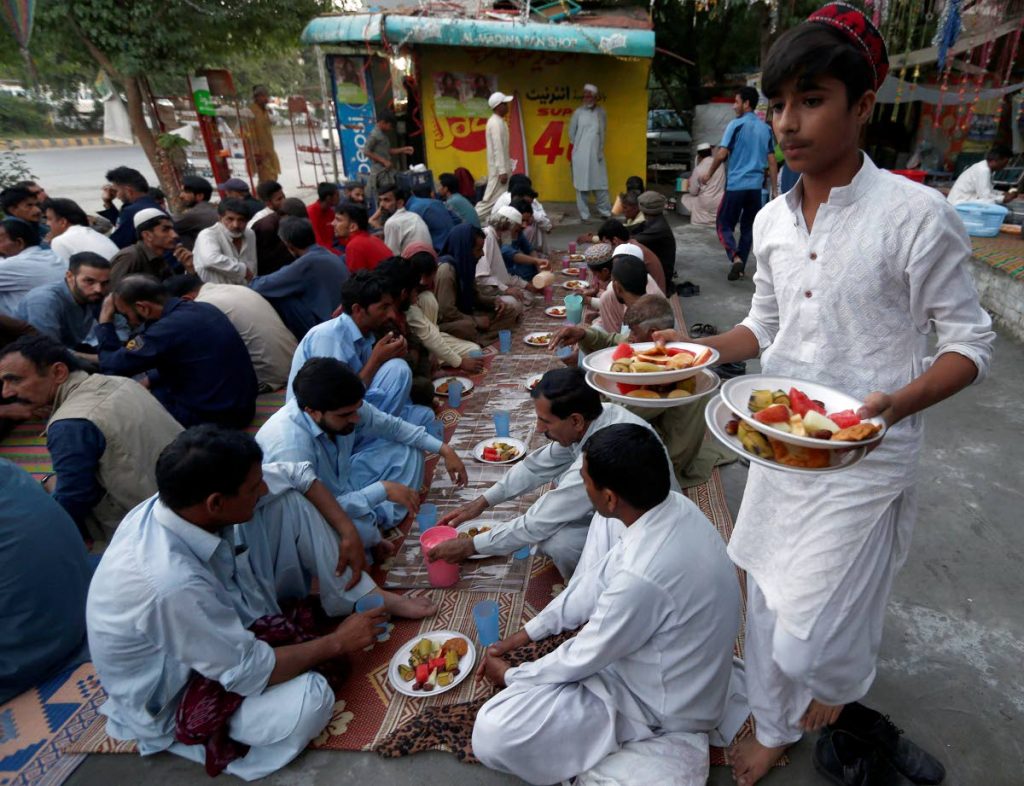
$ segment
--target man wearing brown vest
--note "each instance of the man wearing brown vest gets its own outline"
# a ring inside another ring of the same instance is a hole
[[[33,409],[36,415],[48,414],[47,443],[56,477],[53,486],[54,496],[85,534],[96,540],[108,541],[125,513],[156,492],[154,467],[161,450],[183,430],[157,399],[133,379],[81,372],[78,362],[62,345],[45,335],[24,336],[0,350],[0,379],[3,394]]]

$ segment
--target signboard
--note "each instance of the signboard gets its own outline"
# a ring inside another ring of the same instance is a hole
[[[337,113],[336,119],[340,141],[342,165],[346,179],[366,178],[370,171],[370,162],[363,152],[367,137],[375,124],[375,111],[372,99],[372,83],[367,61],[365,57],[335,55],[327,57],[327,64],[332,80],[332,87]]]
[[[485,125],[491,110],[480,111],[478,95],[496,90],[517,96],[521,109],[528,170],[541,200],[570,201],[575,199],[570,166],[571,147],[567,135],[572,112],[581,104],[583,83],[592,82],[600,88],[608,120],[605,154],[611,193],[623,190],[626,177],[646,174],[646,133],[648,60],[569,53],[468,49],[431,46],[419,49],[420,82],[423,86],[423,115],[427,164],[438,175],[464,165],[477,179],[486,175]]]
[[[213,102],[209,86],[208,79],[204,76],[196,76],[191,79],[192,95],[195,107],[198,115],[216,116],[216,108]]]

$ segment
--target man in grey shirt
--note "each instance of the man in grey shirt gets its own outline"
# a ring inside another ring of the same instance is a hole
[[[404,154],[408,155],[413,153],[413,148],[408,146],[402,147],[392,147],[389,135],[395,128],[396,118],[393,113],[385,113],[378,120],[377,124],[368,136],[363,152],[370,161],[370,176],[367,185],[367,190],[369,198],[375,198],[383,181],[390,178],[381,178],[382,173],[394,169],[394,163],[391,157],[395,155]]]

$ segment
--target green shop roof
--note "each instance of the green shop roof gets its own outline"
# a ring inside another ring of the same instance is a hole
[[[301,42],[310,45],[374,44],[387,43],[396,47],[403,45],[426,45],[580,53],[600,55],[652,58],[655,50],[655,36],[653,30],[531,22],[519,22],[458,18],[433,18],[418,16],[376,13],[322,16],[312,20],[303,31]]]

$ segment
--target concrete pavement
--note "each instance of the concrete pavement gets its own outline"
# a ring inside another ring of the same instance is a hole
[[[1020,568],[1024,553],[1022,470],[1024,463],[1024,416],[1019,388],[1024,377],[1024,348],[1000,336],[990,379],[926,413],[927,431],[919,478],[920,513],[909,560],[897,579],[891,599],[876,681],[865,702],[890,716],[909,736],[940,757],[948,769],[948,786],[1013,786],[1022,782],[1024,693],[1024,617],[1020,610]],[[265,783],[322,786],[358,783],[418,786],[423,783],[515,784],[521,781],[458,763],[452,755],[437,753],[386,761],[369,753],[309,752]],[[681,301],[687,322],[710,322],[723,331],[745,316],[753,289],[752,281],[726,282],[727,260],[712,231],[674,221],[679,243],[677,278],[701,285],[701,295]],[[209,781],[200,767],[167,754],[143,760],[133,756],[91,756],[67,782],[73,786],[105,786],[111,783],[146,783],[150,786],[203,784]],[[768,786],[815,786],[828,782],[812,770],[809,739],[791,749],[791,766],[771,772],[762,782]],[[722,470],[731,511],[737,513],[747,470],[738,462]],[[709,783],[718,786],[733,783],[727,769],[714,770]],[[562,245],[580,230],[576,225],[558,231],[555,245]],[[748,373],[756,373],[757,362],[748,364]],[[222,774],[223,783],[238,782]]]

